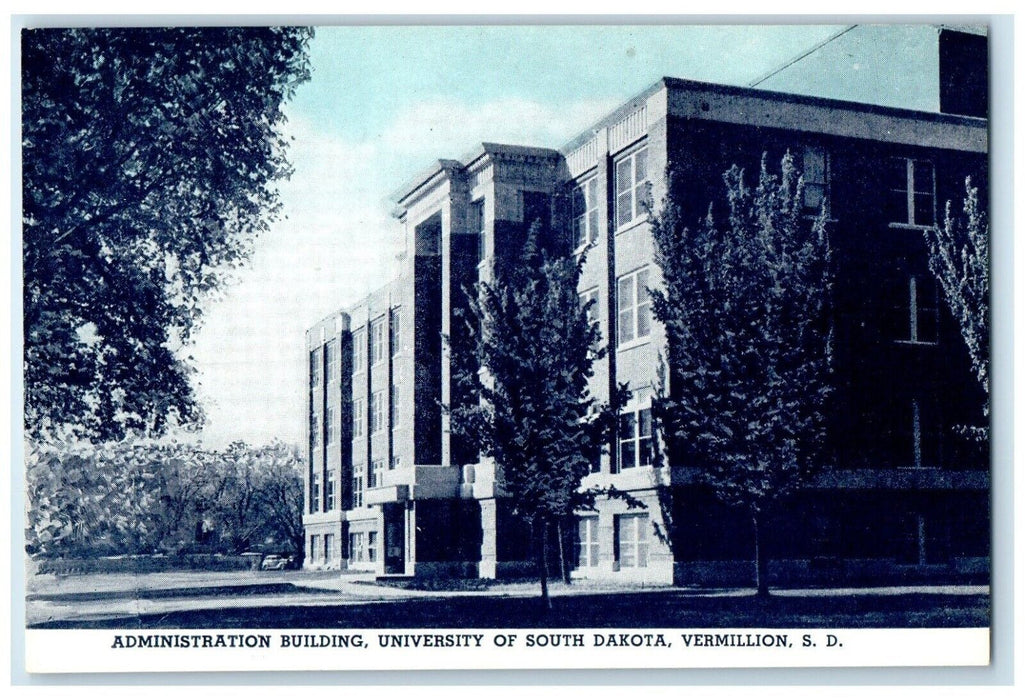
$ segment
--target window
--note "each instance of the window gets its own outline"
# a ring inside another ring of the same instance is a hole
[[[382,318],[372,323],[370,329],[370,364],[373,366],[384,360],[385,355],[384,336],[384,319]]]
[[[320,447],[321,431],[320,417],[315,411],[311,413],[310,420],[310,442],[312,450]]]
[[[350,508],[359,508],[363,506],[364,502],[364,486],[363,465],[358,465],[353,467],[353,474],[351,482],[351,500]]]
[[[369,487],[372,488],[383,485],[384,459],[374,459],[371,464],[371,471],[369,477]]]
[[[828,189],[829,181],[829,164],[828,155],[823,148],[815,146],[805,146],[803,154],[803,163],[802,172],[804,183],[803,205],[806,213],[814,215],[818,215],[829,193]]]
[[[321,382],[320,377],[320,350],[318,349],[310,352],[310,381],[311,387],[319,387]]]
[[[377,531],[367,532],[367,548],[366,553],[368,562],[376,562],[378,558],[378,535]]]
[[[586,516],[578,519],[578,525],[576,543],[576,559],[578,568],[593,568],[598,566],[598,516]]]
[[[370,417],[370,430],[371,434],[376,434],[384,429],[384,408],[383,391],[379,391],[371,394],[370,399],[369,411]]]
[[[401,466],[401,455],[393,455],[390,459],[389,465],[389,469],[395,470]]]
[[[646,567],[648,562],[648,536],[649,520],[647,514],[628,514],[615,516],[615,536],[614,540],[616,545],[615,559],[620,569]]]
[[[598,235],[598,180],[595,176],[588,180],[574,189],[572,195],[572,221],[574,248],[579,251],[596,242]]]
[[[580,299],[581,305],[587,307],[587,315],[588,321],[592,324],[597,323],[599,318],[598,299],[598,288],[596,287],[580,293]]]
[[[330,534],[324,534],[324,559],[327,563],[333,561],[334,557],[334,536]]]
[[[391,354],[393,357],[399,354],[401,347],[400,316],[397,308],[390,313],[390,338]]]
[[[648,282],[648,268],[643,268],[635,272],[619,278],[617,285],[617,304],[618,344],[622,345],[629,342],[649,335],[651,326],[650,298],[647,290]]]
[[[939,312],[937,287],[934,278],[923,276],[910,276],[905,299],[906,305],[901,305],[902,309],[906,314],[906,338],[903,333],[898,341],[911,343],[934,344],[938,343],[938,316]]]
[[[364,402],[363,398],[354,398],[352,404],[352,434],[353,438],[363,437],[364,432],[364,424],[365,420],[364,411]]]
[[[888,220],[894,224],[927,227],[935,224],[935,197],[934,166],[930,161],[907,158],[891,158],[889,164],[889,198],[887,204]]]
[[[322,480],[321,473],[316,471],[312,474],[310,490],[310,513],[316,513],[321,511],[321,490]]]
[[[328,407],[326,411],[325,418],[326,443],[329,447],[337,442],[337,432],[336,413],[334,408]]]
[[[619,468],[623,469],[652,465],[652,421],[650,408],[641,408],[621,413],[619,420]]]
[[[315,563],[318,561],[321,553],[320,544],[320,535],[311,535],[310,540],[310,550],[311,560]]]
[[[471,226],[476,238],[476,259],[478,264],[482,263],[485,259],[486,255],[486,228],[484,200],[482,199],[472,203],[471,216]]]
[[[337,380],[338,374],[338,342],[331,339],[325,347],[325,369],[326,381],[329,384]]]
[[[326,498],[326,510],[331,511],[335,510],[337,506],[337,483],[336,478],[333,474],[328,477],[326,484],[327,485]]]
[[[390,412],[390,423],[393,430],[399,425],[399,386],[394,384],[390,388],[390,398],[389,402]]]
[[[649,196],[650,186],[647,180],[647,151],[643,148],[620,160],[615,164],[616,220],[617,229],[629,224],[644,214],[644,206]]]
[[[365,358],[366,340],[365,331],[361,330],[353,333],[352,338],[353,347],[352,350],[352,362],[354,374],[364,371],[365,367]]]
[[[349,533],[349,560],[356,563],[365,561],[364,538],[364,533],[361,532]]]

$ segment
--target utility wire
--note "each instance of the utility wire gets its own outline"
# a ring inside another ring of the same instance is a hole
[[[749,83],[747,87],[754,87],[783,71],[830,43],[857,27],[860,25],[855,24],[847,27],[834,34],[776,68]]]

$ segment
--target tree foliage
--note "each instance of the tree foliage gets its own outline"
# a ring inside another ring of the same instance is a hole
[[[28,504],[26,540],[29,553],[44,556],[83,556],[192,551],[236,553],[270,542],[275,548],[302,553],[302,483],[297,450],[278,442],[258,449],[238,442],[224,451],[210,451],[179,443],[163,444],[145,441],[95,445],[84,440],[65,443],[29,443],[26,464]]]
[[[582,261],[546,254],[538,244],[539,231],[533,228],[519,260],[496,267],[493,283],[479,283],[471,300],[472,321],[468,325],[475,342],[470,352],[452,357],[457,381],[480,400],[451,408],[453,430],[470,438],[484,456],[495,460],[497,486],[510,500],[514,512],[535,529],[543,598],[547,601],[547,535],[549,526],[592,502],[597,492],[580,490],[581,481],[597,462],[615,418],[615,405],[600,404],[589,392],[588,381],[593,373],[593,363],[604,355],[597,326],[589,322],[587,305],[582,304],[577,289]]]
[[[169,28],[161,29],[35,29],[22,31],[22,103],[23,233],[26,429],[33,436],[57,433],[107,440],[131,433],[161,434],[171,423],[189,424],[201,418],[190,387],[188,366],[178,353],[198,326],[204,302],[250,254],[254,235],[267,228],[279,205],[275,181],[290,174],[280,127],[285,118],[281,108],[310,73],[306,51],[312,30],[293,28]]]
[[[734,165],[724,176],[728,216],[720,226],[711,213],[695,228],[689,227],[672,189],[652,223],[657,262],[663,273],[665,288],[652,291],[653,313],[666,329],[671,394],[656,403],[657,419],[687,452],[719,499],[750,514],[754,530],[759,589],[766,593],[765,556],[759,534],[766,509],[801,483],[824,459],[825,408],[830,389],[832,353],[830,324],[831,254],[823,214],[812,224],[802,217],[803,185],[789,152],[782,160],[780,174],[770,173],[764,158],[757,187],[752,191],[745,183],[743,171]]]
[[[957,321],[968,350],[973,370],[984,392],[988,397],[989,389],[988,366],[989,358],[989,228],[986,213],[980,205],[978,187],[973,187],[970,178],[965,181],[966,195],[962,205],[963,216],[954,216],[951,203],[947,201],[943,225],[932,228],[925,232],[929,253],[930,270],[939,282],[953,316]],[[983,412],[988,416],[988,400]]]

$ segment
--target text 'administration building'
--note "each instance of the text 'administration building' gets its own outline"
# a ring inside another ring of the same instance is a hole
[[[615,486],[646,503],[643,511],[611,499],[577,518],[563,548],[576,575],[670,583],[749,582],[753,573],[750,523],[718,503],[689,466],[667,454],[668,468],[653,468],[650,404],[664,332],[652,317],[647,290],[660,284],[643,200],[662,201],[668,165],[687,183],[686,210],[696,223],[713,203],[723,212],[722,173],[736,163],[755,179],[763,152],[775,168],[788,149],[804,172],[809,216],[828,200],[829,230],[836,257],[836,410],[830,432],[835,465],[779,509],[769,531],[770,576],[776,580],[875,580],[949,573],[986,574],[989,554],[988,453],[961,438],[957,426],[981,423],[983,399],[957,328],[928,269],[922,230],[935,224],[947,200],[962,201],[965,177],[987,191],[987,125],[984,99],[959,114],[910,110],[666,78],[646,90],[561,150],[485,143],[465,161],[443,160],[400,196],[397,212],[406,240],[401,274],[387,287],[308,330],[309,378],[306,567],[372,570],[380,574],[491,577],[524,573],[533,566],[528,534],[503,501],[495,470],[452,435],[441,406],[455,402],[445,336],[455,345],[466,342],[454,314],[467,304],[463,290],[488,275],[494,262],[514,258],[531,222],[538,221],[567,252],[588,250],[580,287],[581,300],[595,299],[594,318],[610,351],[598,364],[591,391],[602,399],[620,382],[633,390],[615,439],[583,486]],[[939,31],[942,46],[978,37]]]

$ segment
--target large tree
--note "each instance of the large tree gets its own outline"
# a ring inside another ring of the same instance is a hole
[[[940,285],[953,316],[957,321],[968,350],[973,370],[987,398],[983,414],[988,416],[989,375],[989,228],[984,208],[980,205],[978,187],[973,187],[970,178],[965,181],[966,192],[961,215],[954,215],[951,202],[947,201],[943,225],[926,230],[925,235],[929,251],[929,266]],[[985,428],[975,428],[970,431],[979,439],[985,439],[988,434]]]
[[[267,228],[279,205],[275,181],[290,174],[280,128],[285,118],[281,108],[310,73],[306,49],[312,30],[297,28],[166,28],[162,29],[35,29],[22,31],[22,113],[25,425],[30,436],[58,433],[105,439],[132,433],[160,434],[170,423],[191,424],[200,418],[182,351],[200,320],[203,303],[250,254],[255,234]]]
[[[478,284],[470,302],[472,321],[466,325],[474,340],[466,353],[453,352],[458,383],[467,389],[466,395],[479,399],[451,408],[453,430],[470,438],[483,456],[493,459],[497,469],[496,484],[502,496],[508,498],[515,513],[532,528],[543,603],[548,608],[548,550],[551,528],[580,508],[587,508],[597,492],[580,490],[582,480],[597,463],[615,417],[615,405],[601,404],[587,389],[595,361],[604,355],[597,326],[589,322],[588,306],[582,303],[576,288],[583,260],[548,254],[539,246],[539,227],[534,227],[518,259],[495,265],[493,281]]]
[[[652,291],[653,313],[666,328],[670,391],[656,405],[656,414],[720,500],[746,514],[752,525],[758,593],[768,595],[767,556],[763,541],[766,517],[775,502],[794,490],[823,460],[826,400],[829,395],[832,354],[830,325],[831,255],[823,214],[811,223],[803,217],[803,185],[790,154],[785,155],[779,175],[770,172],[763,157],[758,184],[753,191],[745,184],[744,172],[735,166],[724,174],[728,215],[721,225],[711,212],[695,227],[689,226],[674,188],[684,185],[671,176],[670,192],[652,223],[657,262],[663,271],[664,288]]]

